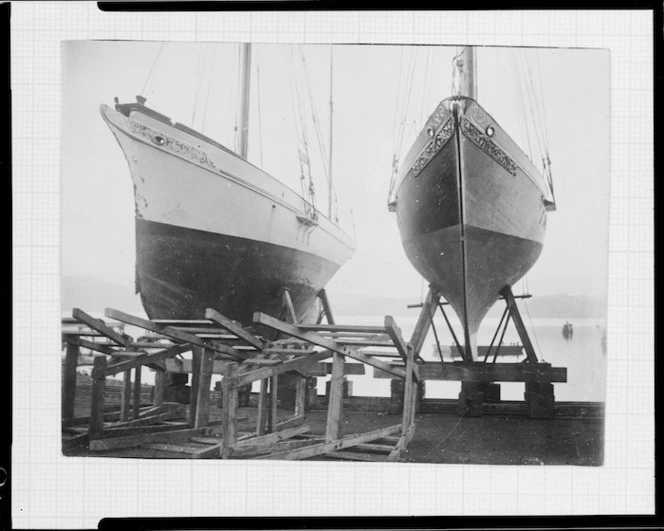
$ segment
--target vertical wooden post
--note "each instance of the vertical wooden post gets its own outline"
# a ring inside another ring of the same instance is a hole
[[[412,346],[408,344],[407,351],[407,355],[405,371],[406,373],[404,395],[404,402],[402,418],[402,436],[405,436],[410,426],[413,406],[414,383],[413,378],[413,360],[414,352]]]
[[[266,431],[268,404],[268,378],[260,379],[260,388],[258,404],[257,418],[256,435],[264,435]]]
[[[237,418],[238,396],[238,389],[235,383],[235,375],[237,371],[237,363],[229,363],[223,376],[222,386],[223,392],[223,433],[222,450],[221,454],[222,458],[226,458],[230,457],[232,450],[237,441]]]
[[[526,328],[519,311],[510,286],[508,285],[499,292],[502,294],[506,301],[509,311],[525,350],[528,362],[536,363],[538,360]]]
[[[268,427],[267,431],[271,433],[275,430],[278,422],[278,375],[274,375],[270,377],[269,407],[268,422]]]
[[[121,398],[121,421],[125,422],[129,420],[129,415],[131,400],[131,392],[132,388],[131,381],[131,370],[126,370],[128,371],[124,371],[124,383]]]
[[[192,348],[192,368],[189,407],[189,426],[193,428],[196,421],[196,416],[197,400],[200,377],[200,369],[202,353],[202,348],[197,346]]]
[[[161,407],[163,405],[166,379],[166,372],[161,370],[155,370],[155,378],[154,395],[153,406],[157,407]]]
[[[105,386],[106,356],[95,356],[93,361],[92,378],[92,386],[91,409],[89,421],[89,425],[88,436],[90,440],[101,438],[103,436],[104,420],[104,398]]]
[[[343,394],[344,372],[345,359],[343,355],[335,353],[333,357],[333,361],[328,404],[328,411],[326,429],[326,442],[330,442],[342,438],[341,422],[343,407]]]
[[[134,370],[133,395],[133,419],[137,419],[139,418],[141,403],[141,366],[137,366]]]
[[[198,392],[196,397],[197,403],[196,407],[194,428],[207,426],[209,421],[210,401],[210,389],[214,358],[214,351],[207,349],[202,349],[200,364],[200,374],[198,386]]]
[[[299,376],[296,380],[295,405],[294,413],[296,416],[305,414],[306,402],[307,381],[306,377]]]
[[[71,343],[67,343],[66,348],[63,377],[62,404],[62,419],[65,421],[74,417],[75,409],[76,383],[76,373],[79,354],[79,346]]]

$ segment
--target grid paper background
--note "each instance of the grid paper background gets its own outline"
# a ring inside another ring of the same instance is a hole
[[[14,526],[22,528],[93,527],[101,517],[128,516],[393,515],[580,514],[654,514],[653,249],[653,58],[652,13],[647,11],[460,12],[228,13],[127,14],[99,12],[94,3],[25,2],[12,4],[13,173],[14,333],[13,508]],[[64,458],[60,452],[60,354],[59,259],[61,72],[60,41],[75,39],[128,39],[139,40],[376,43],[409,43],[593,47],[610,48],[612,63],[610,281],[608,328],[608,385],[604,467],[595,468],[569,467],[507,467],[356,463],[210,462]]]

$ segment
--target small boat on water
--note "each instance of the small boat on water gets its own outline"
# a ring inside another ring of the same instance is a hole
[[[278,316],[282,308],[281,290],[288,289],[298,320],[311,319],[315,314],[317,294],[355,251],[355,241],[333,219],[331,199],[327,215],[316,208],[311,182],[306,186],[304,171],[302,177],[302,195],[247,160],[251,46],[243,43],[240,47],[240,119],[238,147],[236,152],[193,129],[173,121],[145,105],[147,99],[138,95],[136,103],[116,103],[114,108],[101,104],[100,113],[118,141],[128,163],[134,185],[136,240],[136,287],[147,315],[152,319],[201,319],[207,308],[213,308],[230,318],[248,324],[255,310]],[[300,146],[301,167],[307,162]]]
[[[502,127],[476,100],[476,49],[466,46],[455,62],[456,76],[460,79],[458,93],[440,102],[426,121],[403,161],[395,170],[388,206],[396,215],[403,246],[408,258],[420,274],[441,292],[455,311],[464,328],[464,357],[468,360],[479,359],[476,337],[481,322],[506,286],[511,286],[524,276],[536,262],[542,250],[548,213],[556,208],[546,156],[546,178]]]

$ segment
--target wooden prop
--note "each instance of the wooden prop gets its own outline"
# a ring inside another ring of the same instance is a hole
[[[179,341],[189,343],[192,345],[210,349],[217,352],[238,360],[242,360],[251,356],[251,354],[244,353],[234,348],[220,343],[208,344],[202,339],[192,334],[174,328],[169,326],[156,323],[115,310],[111,308],[106,308],[105,315],[131,325],[140,327],[160,334]]]
[[[401,378],[405,378],[405,373],[402,369],[394,367],[386,363],[371,357],[349,349],[332,340],[326,339],[315,333],[303,331],[299,327],[278,320],[260,312],[256,312],[252,321],[285,333],[340,354],[347,356],[377,368]]]

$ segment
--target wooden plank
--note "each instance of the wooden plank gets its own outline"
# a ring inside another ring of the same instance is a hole
[[[343,413],[343,384],[344,378],[343,374],[344,358],[341,354],[334,353],[332,374],[330,382],[330,394],[328,402],[328,411],[326,425],[326,431],[325,442],[330,442],[342,438],[341,422]]]
[[[232,458],[249,458],[271,453],[282,451],[286,451],[310,445],[312,440],[306,439],[288,439],[269,444],[255,445],[236,447],[233,451]]]
[[[247,446],[270,444],[300,435],[310,431],[309,427],[305,425],[284,429],[270,433],[265,435],[246,438],[236,443],[235,448],[239,448]]]
[[[256,459],[266,459],[275,460],[280,459],[289,460],[304,459],[326,453],[337,451],[354,446],[358,444],[367,442],[385,437],[401,431],[402,426],[400,424],[393,426],[384,428],[361,434],[352,435],[332,442],[321,443],[290,451],[274,453],[259,457]]]
[[[137,419],[139,417],[141,405],[141,390],[142,392],[141,380],[142,374],[141,365],[134,368],[133,391],[133,405],[132,414],[134,419]]]
[[[153,319],[152,322],[157,324],[170,325],[177,326],[175,325],[186,326],[199,326],[210,325],[214,324],[211,320],[207,319]]]
[[[278,421],[277,413],[278,409],[278,376],[279,375],[275,374],[270,377],[269,396],[269,406],[267,426],[267,431],[270,432],[275,431]]]
[[[402,378],[406,377],[403,369],[395,368],[386,363],[347,348],[332,340],[326,339],[314,333],[301,330],[296,326],[280,321],[260,312],[255,312],[253,319],[255,323],[259,323],[274,329],[304,340],[332,351],[352,358]]]
[[[491,364],[460,362],[453,362],[447,363],[443,366],[440,362],[424,362],[419,365],[420,380],[474,381],[479,382],[497,382],[501,381],[522,382],[530,381],[537,382],[567,382],[567,369],[563,367],[551,367],[550,364],[540,363],[499,363]],[[374,370],[373,378],[392,378],[392,376],[381,371]]]
[[[144,434],[161,433],[165,433],[185,429],[190,429],[186,423],[178,422],[172,422],[164,421],[160,424],[152,424],[128,426],[114,427],[105,428],[104,433],[104,438],[111,438],[124,437]]]
[[[223,328],[231,332],[249,344],[261,351],[268,343],[266,342],[247,331],[239,324],[231,320],[215,310],[211,308],[206,309],[205,317],[219,324]]]
[[[76,337],[67,337],[66,340],[67,343],[98,352],[109,355],[114,354],[115,350],[109,346],[91,341],[82,338]]]
[[[89,447],[90,451],[101,451],[112,450],[135,447],[157,441],[164,442],[182,440],[192,436],[201,436],[209,434],[211,430],[207,428],[188,429],[157,432],[153,433],[144,433],[121,437],[116,437],[103,439],[91,440]]]
[[[238,387],[232,384],[222,386],[223,394],[223,439],[221,457],[225,459],[230,456],[232,446],[236,445],[237,437],[237,419],[238,397]],[[237,371],[237,364],[233,363],[228,365],[227,372],[224,378],[232,382]]]
[[[257,416],[256,435],[259,436],[266,433],[268,404],[268,378],[264,378],[260,380],[260,388],[257,409]]]
[[[62,414],[62,419],[69,419],[74,417],[76,390],[77,368],[79,353],[79,347],[75,344],[67,343],[65,356],[63,378]]]
[[[413,399],[414,386],[413,385],[413,353],[412,348],[407,348],[406,374],[404,392],[404,400],[402,416],[402,437],[410,426],[410,417],[411,403]]]
[[[411,337],[410,343],[413,347],[416,359],[420,357],[420,353],[427,335],[431,326],[432,320],[438,306],[440,299],[440,295],[434,287],[429,286],[429,290]]]
[[[121,400],[121,414],[120,419],[123,421],[129,421],[130,402],[132,385],[131,380],[131,370],[124,371],[124,384],[122,389]]]
[[[195,398],[197,402],[194,427],[203,427],[209,422],[210,410],[210,392],[213,361],[214,361],[214,352],[203,348],[200,363],[200,374],[198,386],[198,391]]]
[[[298,324],[298,328],[304,331],[317,332],[346,332],[351,333],[374,334],[385,334],[386,330],[385,327],[379,326],[345,325],[327,324],[318,324],[314,325],[310,324]]]
[[[361,450],[376,452],[383,452],[388,454],[394,449],[394,444],[390,445],[373,443],[363,443],[355,446],[356,449]]]
[[[193,429],[195,426],[197,404],[197,400],[200,377],[200,370],[203,347],[195,346],[192,351],[192,359],[191,357],[192,366],[190,390],[190,395],[188,416],[189,426]]]
[[[401,331],[391,316],[385,316],[385,327],[387,332],[403,361],[407,364],[408,352],[408,346],[402,336]],[[411,362],[411,369],[415,379],[419,381],[419,375],[418,366]]]
[[[127,334],[117,332],[110,327],[102,320],[93,317],[78,308],[74,308],[72,314],[73,318],[85,324],[90,328],[100,333],[109,339],[122,346],[126,346],[133,341],[133,338]]]
[[[183,343],[150,354],[142,353],[126,361],[112,364],[107,367],[107,375],[109,376],[144,365],[169,358],[188,351],[192,349],[192,345],[187,343]]]
[[[177,340],[197,346],[208,348],[236,359],[245,359],[251,356],[221,343],[211,343],[208,345],[203,339],[199,338],[195,335],[179,330],[173,328],[169,326],[155,323],[111,308],[106,308],[105,315],[131,325],[140,327],[176,340]]]
[[[135,419],[124,422],[115,423],[107,427],[107,431],[109,429],[124,427],[128,427],[143,426],[161,422],[170,419],[172,413],[168,412],[164,412]]]
[[[331,458],[338,459],[355,461],[378,462],[386,462],[387,454],[367,453],[361,452],[339,451],[330,453],[324,455],[327,458]]]
[[[290,418],[277,423],[275,431],[279,431],[284,430],[288,428],[299,426],[303,424],[305,420],[304,414],[296,415]]]
[[[297,377],[296,382],[295,401],[294,412],[295,416],[304,415],[305,411],[306,403],[306,387],[307,381],[305,377]]]
[[[164,399],[164,395],[167,382],[168,376],[164,371],[157,370],[155,372],[154,401],[154,405],[159,407],[162,406]]]
[[[236,377],[233,383],[239,387],[261,379],[278,375],[285,372],[289,372],[294,370],[303,371],[309,366],[323,359],[331,357],[332,353],[327,351],[322,351],[306,356],[286,361],[271,367],[265,367],[248,372]]]
[[[106,358],[102,356],[98,356],[94,361],[92,372],[92,385],[91,408],[88,436],[91,441],[102,436],[104,429],[104,402],[105,380]]]
[[[340,338],[335,340],[337,344],[345,346],[364,347],[383,347],[387,348],[394,347],[393,342],[386,337],[385,339],[374,339],[370,338],[364,339],[348,339]]]

